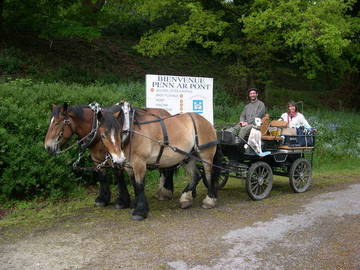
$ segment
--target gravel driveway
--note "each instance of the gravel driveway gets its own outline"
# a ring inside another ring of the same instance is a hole
[[[159,203],[160,207],[151,210],[149,218],[142,222],[130,221],[128,211],[124,210],[119,211],[109,207],[100,209],[91,207],[80,210],[69,217],[57,219],[53,222],[34,226],[30,228],[22,227],[0,228],[0,269],[9,270],[54,270],[81,269],[102,270],[125,269],[175,269],[179,270],[232,269],[347,269],[360,270],[360,177],[351,184],[332,185],[328,188],[315,188],[303,194],[283,193],[258,202],[236,196],[234,190],[226,187],[220,192],[218,208],[207,210],[200,208],[201,197],[197,199],[193,208],[186,210],[177,209],[177,200]]]

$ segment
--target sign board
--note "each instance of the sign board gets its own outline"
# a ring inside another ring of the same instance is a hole
[[[146,75],[146,107],[151,108],[162,108],[167,110],[171,114],[187,112],[194,112],[201,115],[213,124],[213,78],[197,77],[162,75],[150,75]]]

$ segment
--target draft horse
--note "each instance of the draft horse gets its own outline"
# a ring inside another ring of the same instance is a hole
[[[123,127],[127,124],[124,115],[121,111],[116,113],[106,112],[98,112],[98,118],[100,123],[99,132],[101,139],[111,156],[114,163],[119,164],[125,167],[129,174],[134,175],[135,205],[132,215],[132,219],[137,220],[141,220],[146,218],[149,212],[149,208],[144,189],[145,185],[145,173],[148,167],[168,168],[182,164],[190,175],[192,180],[184,190],[180,198],[180,207],[183,208],[191,207],[196,186],[201,177],[196,165],[196,161],[201,161],[203,165],[207,184],[208,191],[206,196],[202,203],[202,208],[211,208],[215,207],[217,198],[217,191],[215,187],[215,182],[220,172],[220,166],[222,162],[221,148],[217,146],[217,139],[216,132],[211,123],[197,113],[187,113],[174,115],[163,119],[158,119],[151,114],[136,109],[134,113],[133,123],[130,123],[130,138],[126,143],[122,139]]]
[[[97,131],[98,127],[96,112],[90,106],[79,105],[69,106],[66,102],[63,106],[52,105],[52,112],[50,121],[44,144],[46,150],[51,154],[57,154],[61,152],[60,148],[74,135],[78,135],[79,141],[84,142],[80,147],[87,148],[90,152],[91,158],[95,167],[103,162],[107,154],[107,150],[102,143],[99,135]],[[104,169],[94,170],[97,175],[100,185],[99,193],[94,203],[98,206],[105,206],[109,204],[111,199],[110,184],[109,180]],[[113,171],[115,175],[118,188],[118,196],[115,203],[116,209],[128,208],[130,205],[130,196],[123,175],[123,170],[115,169]],[[160,200],[167,200],[172,198],[173,190],[173,170],[161,170],[160,184],[156,196]],[[166,110],[160,109],[147,109],[149,112],[160,115],[162,117],[169,117],[170,115]],[[113,112],[120,111],[122,106],[114,105],[107,109]]]

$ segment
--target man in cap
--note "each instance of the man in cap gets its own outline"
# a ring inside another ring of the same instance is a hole
[[[250,88],[249,90],[248,88],[248,97],[250,101],[244,108],[240,116],[240,120],[238,124],[231,128],[227,130],[231,132],[232,132],[243,138],[244,138],[249,135],[252,127],[255,123],[255,118],[259,118],[261,119],[264,117],[266,110],[264,103],[262,101],[258,100],[258,89],[254,88]]]

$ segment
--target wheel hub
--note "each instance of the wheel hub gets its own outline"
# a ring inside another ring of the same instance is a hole
[[[258,180],[258,184],[261,185],[263,185],[264,181],[264,178],[262,177],[261,176]]]

